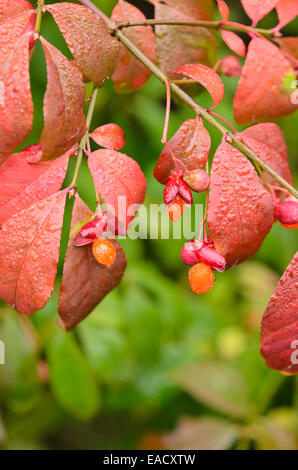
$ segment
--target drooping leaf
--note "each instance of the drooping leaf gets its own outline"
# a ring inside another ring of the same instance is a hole
[[[280,23],[279,27],[282,27],[286,25],[296,18],[298,15],[298,4],[297,0],[279,0],[276,6],[276,8],[278,15]]]
[[[72,218],[70,238],[65,258],[62,280],[59,299],[59,313],[64,327],[67,331],[73,328],[88,315],[89,315],[100,301],[119,284],[126,268],[126,261],[124,253],[119,243],[115,240],[111,240],[117,252],[116,259],[112,266],[108,267],[101,265],[93,258],[91,246],[76,247],[73,242],[73,238],[83,222],[91,220],[93,214],[83,201],[77,196],[74,206]]]
[[[253,410],[249,398],[249,393],[248,388],[240,372],[226,365],[213,362],[202,362],[198,364],[190,364],[174,371],[174,381],[185,391],[197,400],[205,404],[230,416],[237,417],[247,416]]]
[[[69,152],[54,161],[42,162],[36,164],[28,163],[27,158],[32,158],[32,154],[37,150],[24,149],[22,152],[11,155],[5,163],[0,168],[0,179],[2,183],[0,187],[0,224],[2,224],[13,215],[18,212],[41,200],[46,198],[60,189],[66,174],[69,158]]]
[[[102,18],[95,14],[90,9],[83,6],[65,2],[46,6],[47,10],[52,14],[58,26],[62,33],[78,67],[81,71],[85,81],[91,81],[99,88],[107,78],[110,78],[115,68],[119,50],[118,41],[111,36]]]
[[[251,19],[253,21],[253,25],[256,26],[259,21],[271,11],[272,11],[278,2],[280,0],[241,0],[244,9],[247,14]]]
[[[208,224],[210,236],[214,242],[216,250],[225,257],[228,267],[238,264],[252,257],[260,248],[264,239],[272,227],[273,221],[273,207],[271,197],[262,185],[253,166],[243,154],[226,142],[219,146],[213,159],[210,182],[210,196],[208,208]]]
[[[86,126],[83,108],[85,89],[80,72],[74,62],[69,60],[57,49],[43,38],[41,38],[42,45],[44,50],[47,66],[48,81],[46,93],[44,99],[44,128],[41,135],[40,142],[43,153],[42,160],[48,160],[59,157],[77,143],[83,137]]]
[[[242,124],[251,124],[256,122],[269,120],[286,115],[296,110],[298,106],[291,102],[291,96],[293,92],[292,84],[296,79],[295,73],[291,65],[279,48],[266,39],[262,38],[254,38],[249,44],[247,57],[241,76],[234,100],[234,113],[237,123]]]
[[[230,10],[227,4],[224,0],[217,0],[218,8],[224,22],[229,20]]]
[[[164,449],[187,450],[226,450],[232,447],[237,438],[238,432],[237,427],[226,420],[212,417],[203,417],[198,418],[194,417],[183,417],[179,419],[177,427],[169,433],[163,435],[161,441]]]
[[[270,300],[262,320],[261,335],[261,353],[268,367],[289,373],[298,373],[298,344],[297,340],[298,336],[298,253],[297,251],[279,282]]]
[[[137,162],[126,155],[112,150],[98,150],[89,155],[88,161],[88,165],[94,180],[95,185],[100,195],[106,204],[112,206],[116,218],[123,224],[127,226],[134,216],[138,207],[133,208],[129,206],[142,204],[144,200],[146,191],[146,180]]]
[[[217,59],[217,52],[218,46],[216,38],[211,31],[206,28],[200,27],[176,26],[159,25],[155,27],[156,37],[156,48],[158,61],[163,72],[171,78],[177,79],[177,76],[172,77],[171,73],[180,66],[191,63],[199,63],[213,66]],[[210,0],[167,0],[163,1],[155,0],[151,0],[155,7],[155,18],[158,20],[174,20],[187,21],[212,20],[212,14],[214,3]]]
[[[90,136],[97,144],[105,148],[113,150],[120,150],[125,144],[125,135],[123,131],[119,125],[111,123],[99,127],[92,132]]]
[[[188,77],[196,81],[202,85],[207,89],[213,100],[214,106],[216,106],[220,103],[224,96],[224,86],[222,81],[218,74],[208,66],[201,64],[186,64],[173,71],[173,73],[183,75]]]
[[[151,77],[151,73],[136,57],[132,55],[124,45],[121,45],[117,65],[112,77],[116,91],[119,93],[125,93],[135,91],[144,85]],[[151,61],[156,62],[155,47],[155,43],[154,34],[151,26],[136,26],[138,27],[128,28],[123,31],[126,37],[132,41]],[[115,7],[112,13],[112,20],[117,21],[141,21],[146,19],[142,12],[137,8],[124,0],[120,0]]]
[[[266,163],[292,185],[294,184],[293,176],[289,167],[288,154],[285,138],[283,132],[277,124],[273,123],[261,123],[248,128],[240,134],[245,143]],[[271,176],[264,172],[265,179],[270,183],[278,184]]]
[[[52,293],[56,274],[59,252],[60,240],[67,189],[66,189],[32,205],[14,215],[3,224],[0,231],[0,296],[3,300],[21,313],[29,315],[44,307]]]
[[[221,30],[221,35],[223,40],[230,49],[237,54],[243,57],[245,57],[246,53],[246,46],[244,42],[238,35],[231,31],[229,31]]]
[[[30,87],[29,64],[29,44],[33,33],[30,26],[30,18],[33,11],[28,11],[15,18],[4,22],[0,24],[0,164],[6,160],[15,148],[23,142],[30,132],[33,120],[33,105]]]
[[[184,122],[180,127],[176,133],[170,140],[168,144],[171,148],[176,158],[182,161],[188,170],[192,170],[204,167],[208,159],[211,145],[211,140],[209,134],[200,119],[191,119]],[[154,176],[160,183],[165,184],[170,173],[175,167],[172,157],[167,147],[165,147],[160,155],[154,170]]]
[[[27,10],[32,10],[33,8],[31,4],[28,1],[24,0],[1,0],[0,9],[0,23],[9,19],[17,16]]]
[[[50,382],[54,395],[62,406],[64,408],[75,417],[81,420],[87,420],[93,417],[99,409],[99,391],[90,367],[81,350],[71,335],[59,330],[55,334],[51,340],[47,349],[47,353],[50,372]]]

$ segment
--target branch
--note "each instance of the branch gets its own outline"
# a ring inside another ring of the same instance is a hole
[[[36,17],[35,32],[38,36],[39,35],[41,26],[42,13],[42,8],[45,2],[45,0],[38,0],[38,1],[36,9],[37,13]]]
[[[94,88],[92,94],[88,111],[86,119],[86,132],[82,139],[81,140],[79,146],[79,150],[77,158],[76,164],[72,181],[70,185],[71,187],[76,188],[78,180],[79,172],[83,157],[83,153],[86,147],[87,140],[94,111],[96,101],[98,92],[98,88]]]
[[[172,92],[173,92],[198,115],[200,116],[223,135],[228,135],[233,146],[239,150],[255,163],[257,164],[271,176],[284,188],[298,200],[298,191],[294,188],[283,178],[269,166],[238,137],[214,118],[207,110],[197,103],[176,84],[168,80],[168,78],[152,61],[137,48],[133,42],[129,39],[117,28],[115,23],[106,17],[106,23],[108,28],[113,29],[114,34],[121,43],[125,45],[128,50],[137,58],[160,80],[164,83],[169,81]],[[90,8],[97,14],[103,18],[103,13],[89,0],[80,0],[81,3]]]
[[[116,22],[116,29],[120,30],[120,29],[139,26],[146,26],[150,25],[153,26],[160,25],[177,26],[200,27],[210,28],[218,30],[219,29],[235,32],[245,33],[250,34],[252,33],[264,36],[265,37],[272,38],[281,37],[281,33],[277,32],[273,29],[266,29],[256,28],[248,26],[233,22],[211,21],[189,21],[167,20],[147,19],[149,20],[135,21],[126,21]]]

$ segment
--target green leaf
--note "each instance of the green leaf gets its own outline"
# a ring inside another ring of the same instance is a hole
[[[89,365],[83,356],[74,339],[73,336],[62,331],[57,331],[50,342],[48,349],[48,356],[50,371],[50,380],[53,392],[60,404],[70,413],[76,417],[83,420],[87,420],[93,417],[97,412],[99,405],[99,392],[97,388]]]
[[[193,365],[185,366],[181,369],[174,371],[174,379],[181,388],[199,401],[204,403],[209,406],[235,418],[247,416],[253,412],[252,407],[249,401],[249,397],[248,388],[243,378],[237,371],[226,365],[219,362],[208,362]]]

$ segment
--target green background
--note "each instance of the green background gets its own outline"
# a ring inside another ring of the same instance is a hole
[[[276,284],[297,249],[297,231],[283,229],[276,223],[255,258],[222,274],[216,274],[216,286],[207,294],[197,297],[188,289],[187,268],[180,260],[180,251],[184,240],[120,240],[128,258],[128,267],[122,282],[74,332],[66,334],[57,325],[57,294],[63,265],[60,260],[55,292],[45,308],[28,319],[1,303],[0,336],[6,347],[6,365],[0,365],[0,449],[118,449],[171,447],[178,448],[224,448],[293,449],[297,443],[298,418],[297,414],[298,382],[266,367],[259,353],[260,320]],[[145,204],[162,203],[162,187],[153,179],[152,172],[160,151],[165,105],[163,85],[153,77],[144,87],[133,95],[116,95],[110,81],[100,91],[91,128],[110,122],[118,123],[125,131],[127,143],[123,151],[138,161],[147,177],[148,189]],[[23,146],[37,142],[42,128],[42,100],[46,85],[46,72],[41,48],[37,46],[31,62],[32,90],[35,106],[35,119],[32,133]],[[293,172],[297,175],[298,117],[297,113],[278,121],[286,135]],[[223,77],[226,93],[217,111],[233,123],[232,102],[238,79]],[[44,15],[41,33],[71,58],[69,52],[59,31],[49,15]],[[79,190],[83,199],[94,209],[94,191],[85,161],[79,177]],[[173,134],[184,120],[194,116],[185,106],[172,105],[169,135]],[[233,19],[250,24],[238,2],[230,1]],[[111,0],[96,0],[96,4],[109,13],[116,2]],[[220,135],[208,126],[212,140],[212,156],[220,140]],[[273,12],[260,24],[270,28],[278,22]],[[68,209],[61,252],[62,258],[67,241]],[[211,101],[206,92],[197,98],[201,104],[208,106]],[[297,20],[285,30],[287,35],[296,35]],[[73,161],[65,183],[70,181],[73,169]],[[149,7],[146,2],[134,1],[144,9]],[[220,56],[226,55],[229,51],[222,46]]]

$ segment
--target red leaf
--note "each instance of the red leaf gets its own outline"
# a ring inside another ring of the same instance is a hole
[[[183,75],[195,80],[206,88],[211,96],[213,100],[214,106],[216,106],[220,103],[224,96],[224,86],[222,81],[218,74],[213,70],[207,66],[202,64],[186,64],[173,71],[173,73]]]
[[[210,236],[214,243],[216,250],[226,258],[228,268],[252,257],[260,248],[264,239],[272,227],[273,221],[273,206],[271,197],[262,185],[255,171],[253,166],[243,154],[226,142],[219,146],[213,159],[210,182],[210,196],[208,210],[208,224]]]
[[[74,204],[71,227],[71,232],[68,247],[65,258],[63,273],[59,298],[59,307],[58,311],[65,329],[69,330],[73,328],[89,314],[103,298],[119,284],[126,268],[126,261],[124,253],[119,243],[115,240],[111,240],[117,251],[116,260],[112,266],[106,267],[100,264],[93,258],[91,246],[75,247],[73,243],[73,237],[81,224],[91,219],[93,214],[83,201],[78,196]]]
[[[290,113],[296,110],[298,106],[291,102],[291,96],[293,92],[292,84],[296,78],[294,71],[289,62],[279,48],[266,39],[262,38],[255,38],[249,44],[247,57],[236,93],[234,100],[234,112],[235,118],[238,124],[251,124],[259,121],[270,120]]]
[[[169,142],[169,144],[176,158],[182,161],[189,171],[199,168],[203,168],[208,160],[211,144],[211,140],[209,134],[200,119],[191,119],[184,122]],[[166,146],[160,155],[154,170],[154,176],[160,183],[165,184],[167,183],[167,179],[171,172],[175,168],[172,157]]]
[[[28,11],[14,19],[6,21],[0,24],[0,164],[6,160],[15,148],[21,144],[30,132],[32,126],[33,116],[33,106],[30,88],[29,63],[29,43],[33,33],[30,29],[30,18],[33,11]]]
[[[227,22],[229,20],[230,10],[228,6],[224,0],[217,0],[218,8],[223,20],[223,21]]]
[[[293,177],[289,165],[287,148],[285,138],[283,133],[277,124],[271,123],[262,123],[248,128],[240,134],[245,143],[265,162],[288,182],[292,185],[294,184]],[[270,183],[278,184],[272,177],[264,172],[265,179]]]
[[[298,328],[298,252],[297,252],[280,280],[270,300],[262,320],[261,337],[261,353],[268,367],[289,373],[298,373],[298,364],[293,363],[290,356],[294,355],[297,360],[296,350],[297,352]]]
[[[58,159],[53,161],[37,163],[37,164],[28,163],[27,158],[32,158],[32,151],[25,149],[22,152],[11,155],[7,161],[0,167],[0,179],[2,183],[0,187],[0,224],[2,224],[14,214],[47,197],[59,190],[64,180],[67,169],[69,157],[69,152]]]
[[[57,49],[43,38],[41,38],[42,45],[44,50],[47,65],[48,81],[47,88],[44,100],[44,128],[41,135],[40,142],[43,152],[42,160],[48,160],[56,158],[64,153],[80,140],[84,135],[86,126],[83,108],[85,89],[80,72],[74,62],[69,60]]]
[[[125,135],[123,131],[120,126],[116,124],[110,123],[111,124],[104,125],[94,130],[89,136],[99,145],[105,148],[113,150],[120,150],[125,144]]]
[[[221,30],[222,39],[231,50],[237,54],[243,57],[245,57],[246,53],[246,46],[242,39],[236,34],[230,31]]]
[[[68,188],[47,198],[14,215],[4,223],[0,231],[0,296],[3,300],[21,313],[29,315],[44,307],[51,295],[56,275],[60,241],[66,195]]]
[[[64,2],[64,3],[49,5],[46,8],[53,16],[58,26],[62,33],[78,67],[81,71],[85,81],[92,81],[98,87],[102,85],[107,78],[111,77],[115,67],[119,51],[118,41],[111,36],[102,18],[92,12],[90,9],[83,6]]]
[[[143,86],[147,82],[151,76],[151,72],[137,59],[130,53],[124,45],[121,46],[117,65],[112,77],[116,91],[121,93],[132,92]],[[151,61],[156,62],[155,49],[155,40],[153,31],[151,26],[137,26],[139,27],[128,28],[124,30],[125,36],[130,39]],[[127,20],[134,21],[141,21],[147,19],[139,9],[125,1],[121,0],[117,4],[114,9],[112,15],[112,20],[117,21],[123,21]]]
[[[277,3],[276,7],[280,23],[280,28],[286,25],[293,20],[298,16],[298,4],[297,0],[281,0]]]
[[[171,78],[177,79],[177,77],[171,75],[172,71],[181,66],[188,63],[202,63],[211,66],[215,64],[218,58],[218,43],[213,33],[206,28],[202,27],[174,26],[160,25],[155,27],[156,37],[156,48],[158,61],[163,72]],[[213,0],[170,0],[162,1],[150,0],[155,6],[155,19],[160,20],[175,20],[186,21],[213,20]]]
[[[33,10],[32,6],[28,1],[24,0],[1,0],[0,9],[0,23],[7,20],[17,16],[27,10]]]
[[[122,223],[127,226],[134,216],[137,209],[133,210],[129,207],[134,204],[142,204],[144,200],[146,191],[146,180],[137,162],[126,155],[112,150],[98,150],[89,155],[88,161],[88,165],[94,180],[95,185],[106,205],[112,205],[115,217]]]
[[[273,10],[275,6],[278,2],[280,0],[241,0],[244,9],[247,14],[251,19],[253,21],[253,25],[256,26],[258,22],[272,10]]]

